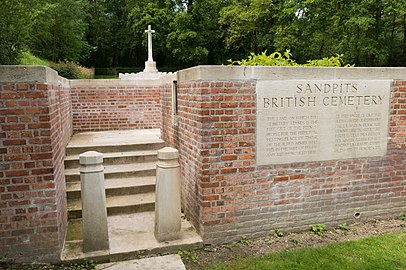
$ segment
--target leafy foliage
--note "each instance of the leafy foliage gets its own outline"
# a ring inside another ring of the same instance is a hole
[[[145,29],[149,23],[157,31],[153,36],[154,58],[159,67],[184,67],[201,64],[223,64],[228,59],[241,59],[251,52],[255,55],[260,55],[263,51],[290,52],[295,56],[294,61],[283,53],[275,53],[272,59],[263,59],[257,56],[254,61],[274,64],[293,65],[298,64],[324,66],[337,66],[344,63],[353,63],[357,66],[406,66],[406,0],[358,0],[354,1],[336,0],[327,1],[315,0],[108,0],[2,0],[0,12],[0,64],[18,64],[23,51],[28,50],[37,56],[54,61],[73,61],[87,66],[106,67],[133,66],[142,67],[147,57]]]
[[[21,56],[21,52],[25,46],[25,41],[29,34],[31,13],[30,12],[30,5],[35,3],[37,1],[32,1],[16,0],[1,0],[0,17],[0,64],[18,64]]]
[[[46,0],[40,0],[35,9],[29,44],[31,51],[36,55],[44,57],[53,61],[67,60],[74,61],[78,61],[84,53],[86,56],[86,51],[90,49],[86,41],[83,40],[85,34],[86,26],[84,21],[85,15],[84,10],[85,0],[56,0],[52,1]]]
[[[284,235],[283,231],[280,229],[276,228],[274,231],[273,235],[278,238],[281,237],[285,236]]]
[[[322,236],[324,235],[326,226],[323,224],[315,224],[310,227],[310,231],[317,235]]]
[[[216,63],[216,60],[221,56],[215,52],[224,46],[219,35],[218,21],[219,12],[224,5],[224,1],[217,0],[213,1],[205,0],[201,1],[195,1],[186,12],[180,12],[175,14],[174,20],[171,24],[171,31],[167,38],[167,48],[171,51],[173,56],[178,62],[182,63],[182,62],[190,65],[206,63]]]
[[[237,51],[237,53],[245,54],[248,52],[258,53],[272,46],[273,40],[271,29],[273,24],[275,13],[274,1],[254,0],[250,1],[238,0],[233,1],[227,6],[221,9],[220,14],[219,23],[222,29],[222,34],[224,38],[226,47],[227,49]]]
[[[245,59],[234,61],[232,59],[228,60],[230,65],[253,66],[332,66],[339,67],[343,65],[342,54],[321,59],[312,60],[308,60],[306,64],[298,64],[295,60],[291,58],[292,56],[289,49],[284,52],[285,53],[275,52],[269,55],[266,54],[266,51],[260,54],[256,54],[252,53]],[[349,64],[344,66],[350,66]]]
[[[0,259],[0,269],[8,270],[12,270],[14,269],[13,264],[13,260],[11,260],[4,256],[1,256]]]
[[[93,71],[89,69],[82,67],[79,65],[73,62],[69,61],[59,61],[61,62],[51,64],[50,67],[57,71],[59,75],[65,78],[70,79],[89,79],[93,77]]]
[[[342,225],[341,223],[338,227],[338,229],[342,230],[343,231],[350,231],[350,228],[348,224],[344,223]]]
[[[73,266],[75,270],[92,270],[96,269],[96,262],[92,260],[89,260],[85,258],[82,262],[71,265]]]
[[[177,253],[178,255],[182,257],[182,259],[190,260],[195,263],[198,263],[199,258],[196,252],[192,250],[191,251],[187,250],[179,249]]]

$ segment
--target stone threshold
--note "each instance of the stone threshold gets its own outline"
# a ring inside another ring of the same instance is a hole
[[[82,250],[82,235],[81,220],[79,219],[69,221],[68,232],[61,257],[62,262],[69,263],[73,263],[78,262],[84,259],[94,260],[100,263],[113,262],[136,259],[146,256],[176,253],[180,248],[185,249],[195,249],[203,247],[203,240],[197,233],[194,228],[187,220],[183,218],[180,236],[178,240],[163,242],[158,242],[154,236],[154,212],[142,212],[133,214],[113,216],[108,216],[108,223],[110,250],[85,253]]]

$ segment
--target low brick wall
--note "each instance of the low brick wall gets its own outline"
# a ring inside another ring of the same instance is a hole
[[[0,66],[0,237],[0,255],[23,262],[59,262],[67,227],[67,208],[64,169],[65,148],[73,132],[101,130],[159,128],[161,124],[160,90],[162,86],[161,80],[149,81],[99,80],[80,80],[70,81],[58,76],[56,72],[46,67]]]
[[[244,236],[252,237],[269,234],[272,229],[295,230],[307,229],[309,225],[320,223],[331,225],[354,221],[354,215],[359,213],[361,219],[398,215],[406,211],[406,81],[404,68],[360,68],[354,69],[318,68],[224,67],[201,66],[181,71],[177,73],[177,115],[173,118],[173,76],[153,82],[114,80],[105,81],[87,80],[68,81],[58,76],[55,71],[44,67],[0,66],[0,255],[22,261],[58,262],[67,225],[65,184],[63,165],[66,145],[73,131],[81,131],[161,127],[162,136],[169,145],[179,149],[182,178],[182,208],[207,243],[228,242]],[[388,136],[386,155],[380,156],[292,163],[275,165],[257,165],[258,152],[257,137],[257,85],[264,80],[288,81],[297,79],[310,80],[391,80]]]
[[[160,128],[161,122],[160,87],[159,81],[140,81],[112,80],[73,80],[71,84],[72,110],[73,116],[73,127],[74,131],[92,131],[115,130]]]
[[[202,66],[178,72],[178,126],[174,126],[170,121],[171,110],[168,100],[163,101],[164,122],[163,129],[164,137],[169,139],[172,146],[179,149],[183,183],[182,188],[183,207],[187,215],[202,235],[206,243],[230,242],[243,236],[252,237],[266,235],[276,228],[290,231],[308,229],[310,225],[321,223],[332,226],[345,222],[352,223],[359,215],[361,220],[387,216],[394,217],[406,211],[406,80],[393,80],[391,88],[388,143],[386,156],[305,162],[297,162],[288,164],[257,166],[256,161],[258,147],[256,140],[257,103],[256,98],[256,85],[259,80],[327,79],[395,79],[405,77],[405,69],[276,68],[246,67],[218,67]],[[166,92],[166,100],[170,96]]]
[[[27,68],[23,67],[10,67],[0,66],[0,154],[0,256],[5,256],[21,261],[58,262],[64,239],[67,224],[66,205],[66,194],[63,162],[65,154],[65,147],[72,133],[71,108],[69,88],[69,82],[58,76],[56,72],[44,67]]]

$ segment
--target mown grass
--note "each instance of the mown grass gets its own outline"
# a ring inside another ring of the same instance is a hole
[[[266,255],[267,256],[248,258],[239,258],[227,265],[223,264],[213,266],[205,269],[210,270],[224,270],[253,269],[257,270],[286,269],[304,270],[315,269],[327,269],[331,270],[354,269],[406,269],[406,232],[393,234],[376,237],[372,237],[350,242],[332,244],[324,247],[314,248],[308,248]]]
[[[23,52],[22,53],[22,57],[20,61],[20,64],[23,65],[31,65],[48,66],[48,68],[51,64],[51,62],[47,60],[42,59],[38,57],[37,57],[30,52],[29,51],[25,51]]]

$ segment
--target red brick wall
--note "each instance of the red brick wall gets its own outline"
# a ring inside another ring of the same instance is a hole
[[[182,190],[184,210],[207,243],[226,242],[238,239],[242,236],[253,237],[269,234],[273,229],[294,230],[308,229],[310,225],[321,223],[332,225],[355,221],[354,214],[361,213],[361,220],[370,218],[399,215],[406,212],[406,104],[406,81],[397,81],[391,89],[390,130],[387,155],[383,157],[360,158],[354,159],[286,164],[287,165],[256,166],[256,85],[254,80],[239,81],[235,80],[186,82],[178,79],[179,85],[179,126],[170,128],[165,117],[169,102],[163,102],[164,120],[163,130],[165,138],[172,138],[175,134],[179,140],[170,140],[173,146],[179,149],[183,181]]]
[[[66,192],[64,170],[65,148],[73,132],[78,131],[144,128],[159,128],[161,121],[161,111],[159,94],[161,86],[156,81],[140,86],[135,81],[112,80],[107,81],[93,80],[85,80],[69,81],[58,76],[55,71],[44,67],[0,66],[0,223],[0,255],[22,261],[58,262],[66,233],[67,217]]]
[[[66,81],[58,77],[61,83],[51,81],[37,80],[32,83],[15,82],[9,83],[3,80],[0,84],[0,154],[0,254],[21,261],[44,261],[55,262],[59,261],[60,253],[62,247],[66,229],[66,213],[65,184],[63,172],[63,161],[65,153],[65,146],[72,132],[69,89],[62,86]],[[38,68],[40,78],[57,75],[46,68]],[[13,71],[23,78],[28,72],[21,67]]]
[[[161,134],[163,139],[167,145],[178,149],[181,154],[179,160],[182,175],[181,182],[182,210],[193,223],[197,226],[200,216],[200,201],[198,196],[200,189],[196,184],[201,173],[201,161],[199,157],[199,149],[202,145],[198,144],[200,134],[198,119],[193,116],[199,113],[200,89],[196,88],[196,84],[178,84],[178,106],[179,114],[176,118],[180,121],[175,125],[173,116],[172,99],[172,83],[164,84],[161,92],[162,118]]]
[[[114,130],[159,128],[161,124],[160,85],[137,85],[130,81],[106,80],[91,80],[83,81],[79,80],[72,82],[71,89],[73,120],[73,127],[74,131],[91,131]]]
[[[58,85],[48,85],[49,97],[49,102],[50,106],[49,109],[51,128],[51,139],[53,170],[54,178],[58,180],[55,183],[55,193],[51,192],[46,196],[56,196],[57,216],[59,236],[59,243],[64,243],[64,240],[67,222],[66,187],[64,169],[65,148],[68,143],[73,132],[72,117],[72,111],[70,91],[69,87],[65,83],[65,87]]]
[[[161,135],[163,140],[169,145],[173,146],[178,145],[179,141],[178,140],[178,136],[177,132],[178,130],[175,126],[173,122],[172,97],[172,87],[173,83],[165,83],[162,87],[160,96],[162,109],[162,116]]]

